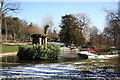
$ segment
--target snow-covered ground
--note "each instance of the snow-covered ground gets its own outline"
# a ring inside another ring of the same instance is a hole
[[[88,55],[88,57],[89,59],[94,58],[105,59],[109,59],[107,58],[118,56],[118,54],[112,55],[98,55],[91,53],[90,53],[87,51],[81,51],[78,53]]]

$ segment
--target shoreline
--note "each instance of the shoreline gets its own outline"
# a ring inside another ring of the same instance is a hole
[[[99,59],[107,59],[113,57],[119,56],[119,54],[109,55],[102,55],[104,54],[100,55],[97,55],[93,53],[89,53],[88,51],[82,51],[78,53],[83,54],[84,54],[88,56],[88,59],[98,58]]]
[[[17,52],[9,52],[7,53],[2,53],[0,54],[0,58],[7,56],[17,56]]]
[[[89,53],[85,51],[80,51],[82,52],[77,52],[79,53],[87,55],[89,58],[89,59],[92,58],[102,58],[103,59],[112,57],[116,56],[120,56],[118,54],[112,55],[98,55],[91,53]],[[10,52],[6,53],[0,53],[0,58],[7,56],[17,56],[17,52]],[[62,52],[62,51],[61,50],[61,52]]]

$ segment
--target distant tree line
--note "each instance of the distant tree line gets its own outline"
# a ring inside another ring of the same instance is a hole
[[[3,40],[4,40],[6,36],[6,32],[7,32],[8,40],[16,40],[21,41],[30,40],[30,36],[31,34],[35,34],[42,33],[43,29],[40,27],[34,24],[29,24],[25,21],[20,19],[17,17],[6,17],[1,21],[3,21],[2,24],[2,32]],[[7,25],[7,30],[6,28]],[[6,23],[5,21],[6,19]]]
[[[106,10],[107,16],[106,17],[107,25],[104,29],[103,34],[105,40],[107,44],[111,46],[112,45],[120,47],[120,15],[119,14],[120,12],[116,11],[118,10],[114,11]]]
[[[39,26],[32,23],[29,24],[29,23],[24,20],[20,19],[17,17],[6,16],[10,13],[8,12],[15,12],[19,10],[19,4],[16,4],[8,2],[7,1],[7,4],[5,0],[2,0],[0,1],[1,5],[0,12],[1,10],[0,16],[1,14],[0,20],[2,23],[2,28],[0,23],[1,30],[2,29],[0,33],[2,33],[2,38],[4,42],[5,39],[5,41],[9,40],[14,41],[30,41],[31,39],[30,35],[31,36],[33,34],[43,34],[45,29],[47,30],[48,36],[48,41],[53,42],[59,41],[65,43],[68,47],[69,45],[82,46],[98,46],[96,47],[107,46],[105,47],[115,46],[120,47],[120,16],[119,12],[120,10],[114,10],[116,11],[109,10],[105,10],[106,14],[106,23],[107,23],[103,30],[103,31],[99,32],[101,31],[96,27],[95,26],[93,27],[90,26],[91,21],[89,17],[82,13],[76,14],[67,14],[63,16],[62,17],[61,22],[59,26],[61,28],[60,32],[59,32],[54,29],[52,29],[53,23],[52,18],[49,16],[45,18],[43,22],[44,22],[44,26],[43,27],[39,27]],[[49,25],[48,26],[48,27],[45,26]]]
[[[20,8],[20,4],[16,2],[11,2],[8,0],[9,1],[5,0],[1,0],[0,3],[1,7],[0,5],[0,28],[1,28],[0,33],[1,35],[2,33],[2,38],[0,34],[0,37],[1,37],[3,41],[8,42],[8,40],[12,41],[10,40],[17,41],[15,40],[19,41],[23,41],[30,40],[31,33],[32,34],[43,34],[44,30],[42,27],[40,27],[37,25],[31,23],[29,24],[24,20],[20,19],[17,17],[7,16],[12,12],[16,13],[20,11],[18,10],[22,10]],[[58,34],[57,34],[55,29],[54,32],[50,30],[49,29],[50,36],[48,38],[49,41],[54,41],[58,40]],[[52,26],[52,22],[50,17],[46,17],[45,21],[44,19],[45,24],[44,25],[49,25],[50,28]],[[57,39],[55,38],[56,36],[57,38]],[[44,27],[46,26],[42,26]]]
[[[120,12],[117,12],[120,10],[114,10],[116,11],[110,10],[105,10],[106,14],[106,25],[101,33],[98,28],[97,30],[97,27],[92,27],[90,30],[90,41],[92,44],[92,45],[100,47],[105,46],[102,48],[108,47],[106,48],[111,47],[115,47],[120,48],[120,15],[119,14]]]
[[[114,47],[112,46],[120,48],[120,16],[119,14],[120,12],[118,12],[119,10],[114,11],[110,10],[105,10],[106,14],[106,25],[103,30],[104,31],[100,31],[97,27],[94,27],[96,26],[90,27],[89,22],[90,24],[90,19],[84,15],[84,18],[82,13],[81,15],[81,13],[76,15],[70,14],[63,16],[62,17],[61,23],[60,26],[61,29],[59,33],[60,38],[61,42],[67,43],[65,44],[68,45],[74,44],[78,46],[78,45],[81,46],[86,46],[84,45],[91,46],[96,46],[98,48],[103,48]],[[87,41],[86,42],[86,37],[89,40]],[[90,37],[87,37],[88,36]]]

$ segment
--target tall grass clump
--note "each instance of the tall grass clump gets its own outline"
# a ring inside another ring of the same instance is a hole
[[[58,59],[59,55],[60,55],[60,51],[59,47],[60,46],[54,45],[48,44],[50,45],[41,45],[27,46],[21,46],[20,45],[19,50],[17,54],[17,56],[20,58],[18,59],[27,60],[47,60],[54,59]]]

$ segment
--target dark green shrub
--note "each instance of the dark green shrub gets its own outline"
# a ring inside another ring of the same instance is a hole
[[[20,58],[18,59],[29,60],[44,60],[57,59],[59,57],[60,51],[59,47],[55,45],[33,45],[35,46],[30,47],[32,46],[21,46],[20,45],[19,50],[17,54],[17,56]]]

